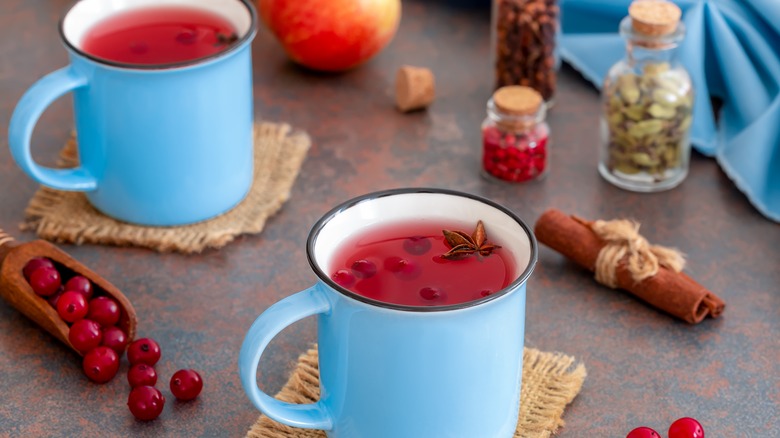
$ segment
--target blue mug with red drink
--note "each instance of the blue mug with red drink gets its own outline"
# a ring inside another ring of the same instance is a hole
[[[447,190],[410,188],[371,193],[345,202],[324,215],[311,229],[306,246],[309,263],[318,280],[316,284],[271,306],[257,318],[246,335],[239,356],[239,372],[244,390],[255,407],[272,419],[294,427],[323,429],[330,438],[465,437],[513,437],[517,424],[522,380],[526,285],[537,261],[537,243],[528,226],[510,210],[489,200],[469,194]],[[291,323],[316,314],[321,396],[316,403],[299,405],[280,402],[258,388],[256,377],[261,354],[273,337]]]
[[[83,191],[91,204],[105,214],[122,221],[153,226],[172,226],[202,221],[230,210],[247,195],[253,180],[253,115],[251,45],[257,26],[256,10],[248,0],[82,0],[75,3],[60,22],[60,34],[71,64],[42,78],[27,91],[15,109],[9,127],[9,143],[13,158],[28,175],[45,186],[61,190]],[[31,158],[30,141],[37,120],[51,102],[70,91],[73,95],[79,166],[71,169],[57,169],[40,166]]]

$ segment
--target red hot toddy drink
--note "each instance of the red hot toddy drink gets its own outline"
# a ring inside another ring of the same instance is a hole
[[[475,231],[474,224],[436,223],[416,221],[382,225],[357,234],[340,244],[334,253],[331,276],[336,283],[359,295],[386,303],[415,306],[434,306],[458,304],[483,298],[504,288],[517,278],[511,254],[487,239],[484,231],[489,225],[478,225]]]
[[[125,64],[144,65],[163,65],[189,61],[209,56],[221,52],[237,40],[236,30],[226,18],[212,12],[189,6],[151,6],[131,10],[107,17],[88,30],[83,40],[82,47],[84,51],[96,57]]]

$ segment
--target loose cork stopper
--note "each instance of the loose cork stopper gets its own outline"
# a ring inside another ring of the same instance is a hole
[[[541,94],[532,88],[525,86],[504,86],[495,91],[493,95],[493,101],[495,105],[501,112],[514,115],[523,116],[528,116],[536,114],[543,102]]]
[[[629,15],[632,21],[632,26],[635,31],[642,34],[650,36],[663,36],[673,33],[676,29],[681,18],[681,9],[674,3],[664,0],[636,0],[629,6]]]
[[[435,95],[435,85],[434,76],[430,69],[405,65],[398,70],[396,77],[396,84],[395,92],[396,104],[399,110],[403,112],[407,112],[425,108],[433,102]]]

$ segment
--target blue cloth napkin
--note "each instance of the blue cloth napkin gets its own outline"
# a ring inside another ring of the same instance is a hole
[[[780,0],[675,0],[682,10],[687,33],[678,50],[679,59],[691,74],[695,91],[694,118],[691,129],[691,140],[694,148],[704,155],[715,157],[724,171],[757,209],[768,218],[780,222]],[[631,0],[562,0],[563,34],[560,41],[560,56],[599,88],[610,67],[625,55],[625,42],[618,32],[619,22],[627,13]],[[710,96],[718,97],[723,103],[716,122]]]

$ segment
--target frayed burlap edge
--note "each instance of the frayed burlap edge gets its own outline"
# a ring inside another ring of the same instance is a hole
[[[578,395],[586,376],[585,364],[575,362],[575,358],[559,353],[549,353],[530,348],[524,348],[523,380],[519,418],[514,438],[550,438],[564,423],[562,418],[565,407]],[[319,385],[318,354],[316,346],[300,356],[296,368],[283,388],[275,397],[280,400],[291,403],[313,403],[319,398]],[[325,438],[325,433],[319,430],[294,428],[275,422],[262,414],[248,432],[245,438]]]
[[[41,238],[60,243],[84,244],[88,243],[123,246],[138,246],[165,252],[197,253],[207,248],[220,248],[233,240],[239,235],[261,232],[268,218],[279,210],[288,198],[292,187],[311,144],[310,138],[303,132],[293,130],[289,125],[266,122],[255,124],[255,177],[252,187],[246,197],[238,206],[218,217],[199,223],[177,227],[148,227],[130,224],[115,220],[104,215],[91,206],[83,193],[59,191],[45,187],[40,188],[29,202],[25,212],[25,219],[21,226],[22,230],[34,230]],[[76,141],[71,137],[61,153],[60,167],[72,167],[78,164]]]

